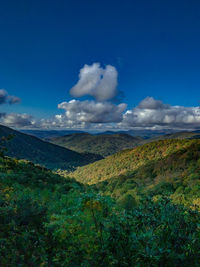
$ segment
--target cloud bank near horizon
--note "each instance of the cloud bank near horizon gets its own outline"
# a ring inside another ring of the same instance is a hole
[[[164,104],[162,101],[154,99],[153,97],[148,97],[143,100],[137,106],[132,109],[126,109],[127,105],[124,103],[117,105],[107,102],[98,102],[86,100],[85,101],[73,100],[59,104],[59,108],[64,110],[65,112],[49,119],[42,119],[38,120],[27,114],[18,114],[14,113],[10,114],[3,114],[0,118],[1,123],[7,126],[20,128],[61,129],[67,128],[78,129],[97,129],[101,130],[112,129],[118,130],[127,129],[135,129],[139,130],[143,129],[156,130],[168,129],[179,130],[194,130],[200,128],[200,107],[195,107],[173,106],[168,104]]]
[[[25,114],[10,113],[8,114],[5,112],[0,112],[0,123],[7,126],[14,127],[23,127],[32,125],[32,124],[31,120],[32,116]],[[11,105],[20,103],[21,101],[21,99],[20,98],[16,96],[10,95],[8,93],[5,89],[0,89],[0,104],[1,106],[7,104]]]
[[[74,99],[58,104],[58,108],[65,112],[48,119],[34,119],[31,115],[14,113],[8,114],[4,113],[0,113],[0,123],[7,126],[19,128],[60,129],[68,128],[79,129],[103,129],[101,130],[112,129],[118,130],[127,129],[149,129],[156,130],[154,129],[193,130],[200,128],[200,107],[195,107],[173,106],[162,101],[149,96],[144,99],[135,107],[131,109],[127,109],[127,103],[114,104],[113,100],[118,94],[117,86],[118,82],[117,80],[118,74],[115,66],[107,65],[103,69],[98,62],[91,65],[84,65],[80,72],[78,81],[75,86],[70,89],[70,93],[73,97],[78,98],[89,96],[95,98],[92,100],[80,100]],[[11,96],[2,88],[0,91],[0,104],[14,104],[20,101],[19,97]]]
[[[173,106],[168,104],[164,104],[162,101],[154,99],[153,97],[147,97],[139,103],[139,105],[131,110],[128,110],[124,113],[122,123],[121,121],[121,126],[128,127],[154,128],[156,127],[162,129],[168,128],[175,129],[195,129],[200,127],[200,107],[195,107]]]

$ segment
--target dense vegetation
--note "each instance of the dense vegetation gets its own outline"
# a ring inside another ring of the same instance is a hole
[[[190,209],[185,208],[181,205],[173,204],[168,196],[156,198],[151,195],[141,198],[140,204],[133,207],[131,201],[125,210],[119,206],[109,197],[105,197],[93,192],[89,187],[85,187],[71,179],[63,178],[44,168],[35,166],[30,162],[14,160],[10,158],[0,157],[0,264],[5,267],[16,266],[90,266],[199,266],[200,254],[200,229],[199,225],[200,217],[195,205]]]
[[[199,266],[200,258],[200,157],[200,140],[166,140],[149,143],[139,147],[123,151],[99,161],[80,168],[71,175],[83,182],[93,184],[92,186],[82,184],[71,178],[61,176],[45,168],[24,160],[13,159],[5,156],[6,151],[4,146],[13,141],[12,136],[7,135],[8,138],[2,138],[0,146],[0,265],[5,267],[16,266],[48,266],[80,266],[84,267],[95,266],[167,266]],[[66,176],[65,172],[60,172]]]
[[[131,149],[124,150],[108,157],[107,158],[82,167],[78,167],[75,172],[69,174],[74,177],[78,180],[85,183],[91,184],[95,184],[104,180],[111,178],[118,177],[121,175],[129,176],[134,173],[140,171],[140,180],[143,181],[142,177],[146,176],[149,180],[151,177],[164,176],[169,176],[166,174],[170,174],[171,169],[173,175],[176,167],[180,169],[185,171],[188,165],[192,161],[196,162],[196,158],[198,158],[200,151],[200,140],[179,140],[173,139],[171,140],[164,140],[148,143],[144,145]],[[157,167],[157,173],[153,172],[153,170],[148,166],[153,166]],[[181,155],[186,158],[184,160],[180,160]],[[196,157],[193,158],[193,153],[197,153]],[[150,172],[144,173],[148,168]],[[160,165],[163,161],[162,169]],[[189,159],[189,154],[191,156]]]
[[[101,156],[94,154],[87,153],[85,154],[81,154],[50,143],[41,140],[33,136],[24,134],[4,126],[0,125],[0,138],[5,137],[12,135],[13,136],[12,140],[2,145],[6,146],[7,150],[6,155],[20,159],[26,159],[38,164],[40,164],[52,169],[57,168],[72,170],[74,167],[84,165],[94,161],[102,158]]]
[[[111,155],[121,150],[129,148],[133,148],[141,142],[142,138],[138,137],[133,137],[129,135],[125,134],[95,135],[97,136],[86,133],[81,133],[77,134],[73,134],[55,138],[52,138],[51,141],[53,143],[78,152],[86,152],[95,153],[103,156],[104,157]]]
[[[94,188],[106,195],[109,195],[117,199],[117,201],[123,205],[137,205],[144,196],[153,196],[157,198],[168,195],[173,203],[184,205],[190,207],[193,205],[200,207],[200,140],[165,140],[150,143],[136,148],[132,150],[128,150],[118,153],[103,160],[97,162],[77,169],[71,176],[84,183],[95,184]]]

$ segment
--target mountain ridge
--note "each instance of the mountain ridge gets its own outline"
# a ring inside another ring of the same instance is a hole
[[[62,146],[66,148],[71,149],[80,153],[86,153],[84,152],[94,153],[98,154],[104,157],[106,157],[119,151],[124,149],[136,147],[142,140],[143,139],[140,137],[134,137],[127,134],[118,133],[114,134],[104,135],[94,135],[87,133],[76,133],[78,134],[73,134],[60,137],[52,138],[50,141],[55,144]]]
[[[102,157],[98,155],[89,153],[82,154],[44,141],[36,137],[22,133],[2,125],[0,125],[0,137],[12,135],[15,137],[7,143],[5,145],[7,149],[6,155],[20,159],[26,159],[31,161],[34,163],[40,164],[52,169],[56,168],[67,169],[72,169],[80,165],[84,165],[90,162],[97,160],[102,159]]]
[[[76,171],[71,173],[70,176],[71,176],[82,182],[92,184],[115,177],[128,174],[131,171],[133,171],[147,163],[151,160],[158,160],[163,157],[164,157],[173,152],[177,152],[179,149],[182,150],[186,147],[188,147],[194,143],[198,148],[200,144],[200,140],[196,139],[192,140],[181,140],[173,139],[169,140],[169,139],[156,141],[142,145],[132,149],[128,149],[117,153],[97,162],[92,163],[83,167],[79,167]]]

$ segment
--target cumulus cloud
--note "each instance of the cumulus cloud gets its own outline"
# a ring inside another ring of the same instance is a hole
[[[147,129],[156,130],[168,129],[179,130],[187,130],[200,129],[200,107],[195,107],[173,106],[149,96],[142,100],[137,106],[132,109],[127,110],[127,105],[120,100],[120,93],[117,89],[117,78],[118,74],[116,68],[108,64],[103,69],[98,62],[91,65],[85,65],[80,71],[79,80],[75,86],[70,90],[70,94],[75,97],[90,96],[94,97],[94,100],[86,100],[82,101],[73,99],[71,101],[59,103],[58,108],[64,110],[64,112],[48,119],[34,119],[31,115],[12,113],[8,114],[0,112],[0,123],[9,127],[24,128],[41,128],[45,129],[62,128],[103,129],[121,129],[128,129],[143,130]],[[13,104],[21,102],[19,98],[8,94],[6,90],[0,88],[0,105],[7,104]]]
[[[166,127],[174,129],[179,128],[179,129],[196,128],[200,126],[200,108],[198,107],[170,106],[172,105],[164,104],[161,100],[156,100],[152,97],[148,97],[141,101],[139,105],[131,110],[126,111],[123,116],[123,120],[120,126],[129,127],[154,127],[166,128]]]
[[[12,127],[22,128],[27,127],[31,128],[35,127],[44,128],[72,128],[79,127],[77,128],[103,127],[103,125],[114,124],[122,121],[124,112],[127,106],[125,103],[117,104],[121,96],[117,88],[117,80],[118,74],[116,68],[110,65],[106,65],[105,68],[101,67],[99,63],[95,63],[91,65],[84,65],[79,74],[79,80],[75,86],[70,90],[70,94],[75,97],[90,96],[94,97],[96,100],[88,100],[82,101],[76,100],[72,100],[68,102],[64,102],[58,105],[58,109],[63,109],[65,112],[48,119],[41,119],[35,120],[32,116],[25,114],[20,114],[12,113],[10,114],[0,113],[0,123]],[[0,91],[0,104],[12,104],[17,103],[21,100],[18,97],[9,95],[6,90],[2,89]],[[108,101],[112,99],[112,103]]]
[[[156,100],[152,97],[147,97],[141,101],[138,106],[138,108],[143,109],[162,109],[166,108],[164,109],[170,108],[170,105],[166,104],[165,104],[161,101],[160,100]]]
[[[13,96],[8,96],[8,103],[11,104],[16,104],[21,102],[21,99],[19,97]]]
[[[10,113],[10,114],[1,113],[0,119],[0,123],[6,126],[11,127],[23,128],[26,127],[36,127],[36,122],[31,115],[25,114]]]
[[[0,104],[15,104],[20,102],[20,98],[19,98],[15,96],[9,95],[5,89],[0,89]]]
[[[126,109],[127,105],[123,103],[118,105],[115,105],[109,102],[105,102],[87,101],[89,100],[82,101],[76,100],[72,100],[68,102],[64,102],[58,105],[58,108],[63,109],[65,110],[65,114],[61,115],[59,115],[55,118],[60,119],[61,119],[65,121],[77,123],[101,123],[118,122],[122,120],[123,113]]]
[[[5,104],[7,101],[7,93],[4,89],[0,89],[0,104]]]
[[[116,105],[110,102],[105,101],[103,102],[99,102],[92,100],[78,101],[80,100],[72,100],[68,102],[64,102],[58,105],[58,109],[63,109],[64,113],[60,114],[48,119],[35,119],[31,116],[27,114],[16,114],[14,113],[10,114],[0,113],[0,123],[1,123],[7,126],[21,128],[42,128],[46,129],[59,128],[90,129],[96,130],[101,129],[113,129],[117,130],[118,129],[153,130],[163,130],[167,129],[174,130],[192,130],[200,128],[200,107],[195,107],[173,106],[162,102],[151,97],[148,97],[143,100],[134,108],[126,111],[127,105],[123,103]]]
[[[105,101],[114,98],[117,94],[117,81],[118,73],[115,67],[114,67],[110,65],[106,65],[105,69],[100,67],[100,63],[95,63],[91,65],[84,65],[84,66],[80,71],[79,76],[79,80],[75,86],[71,88],[70,93],[73,97],[80,97],[88,95],[93,97],[98,101]]]

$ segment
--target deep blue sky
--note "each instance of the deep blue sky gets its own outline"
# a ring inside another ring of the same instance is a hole
[[[103,65],[110,64],[116,67],[119,73],[118,88],[124,92],[126,104],[131,108],[148,95],[172,105],[197,106],[200,100],[200,1],[196,0],[151,0],[123,1],[111,0],[107,1],[89,0],[53,0],[33,0],[7,0],[1,1],[0,14],[0,88],[4,88],[11,94],[16,95],[22,99],[22,104],[9,107],[1,106],[1,110],[5,108],[13,111],[27,112],[37,116],[46,117],[57,113],[57,103],[71,99],[68,91],[77,81],[80,68],[85,64],[91,64],[98,61]]]

